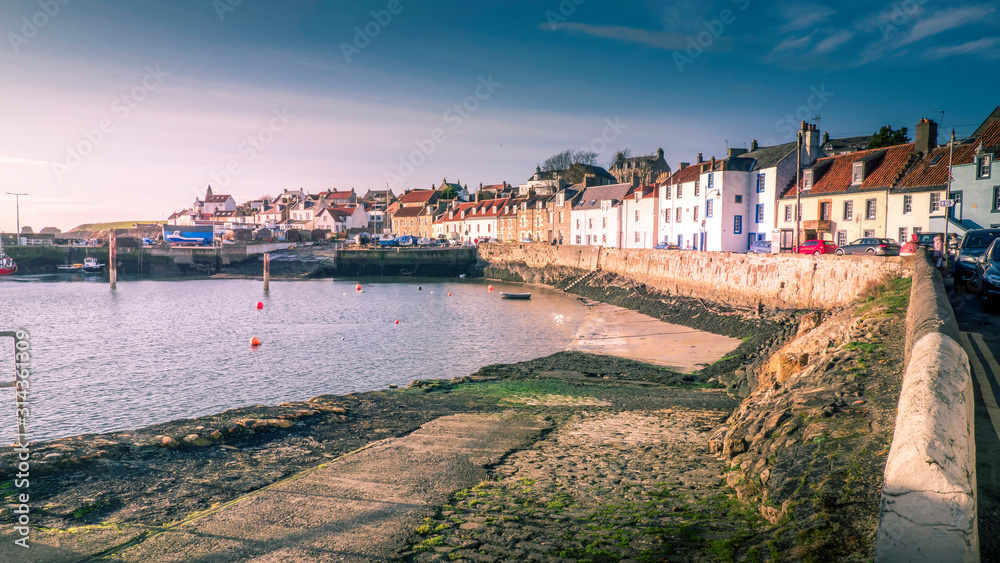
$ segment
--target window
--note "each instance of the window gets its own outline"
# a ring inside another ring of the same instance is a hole
[[[784,219],[787,223],[794,220],[793,215],[793,205],[785,205],[784,210]]]
[[[913,198],[912,195],[904,195],[903,198],[903,211],[902,209],[903,214],[910,214],[912,211],[912,202]]]
[[[814,171],[811,169],[803,171],[803,191],[810,190],[813,184]]]
[[[949,217],[953,219],[957,217],[961,220],[961,216],[962,196],[963,192],[959,191],[957,192],[951,192],[950,198],[953,202],[953,206],[948,210]]]
[[[635,243],[639,243],[640,241],[640,234],[637,230],[634,234],[634,241]]]
[[[700,195],[700,182],[696,180],[694,187],[694,196],[697,196],[696,197]],[[709,182],[710,187],[711,186],[711,182]]]
[[[743,199],[741,194],[737,194],[739,195],[735,195],[735,200],[734,200],[736,204],[741,204]]]
[[[676,209],[676,213],[675,222],[680,223],[682,220],[682,213],[683,209],[681,207],[677,207]]]
[[[558,213],[558,221],[559,223],[563,223],[563,212],[561,211],[559,212]]]
[[[843,216],[844,220],[853,220],[853,201],[844,201],[844,211]]]
[[[864,235],[862,235],[866,238],[872,238],[876,235],[874,230],[864,230]]]
[[[608,223],[607,217],[603,217],[602,220],[602,228],[604,228],[606,229],[608,225],[607,223]]]
[[[677,185],[676,196],[678,199],[682,197],[682,192],[683,192],[682,188],[682,184],[679,184]]]
[[[708,199],[706,202],[706,218],[711,218],[714,214],[714,200]]]
[[[941,194],[938,192],[930,192],[930,212],[933,213],[940,211],[940,198]]]
[[[607,236],[606,234],[602,234],[602,244],[607,244]]]
[[[683,235],[678,235],[677,238],[677,243],[678,247],[683,247]]]
[[[737,214],[734,218],[734,234],[742,234],[742,216]]]
[[[843,230],[837,232],[837,246],[843,246],[847,244],[847,232]]]
[[[996,212],[1000,211],[1000,186],[994,186],[993,191],[993,202],[992,211]]]
[[[671,221],[671,210],[669,209],[664,212],[664,222],[666,223],[670,223]]]
[[[984,155],[979,158],[978,177],[981,178],[989,178],[991,169],[991,159],[990,155]]]
[[[588,221],[588,229],[593,229],[593,218],[589,218]]]
[[[917,234],[923,231],[921,227],[914,227],[912,231],[913,234]]]
[[[694,206],[693,211],[693,221],[697,221],[699,218],[699,208],[698,206]]]
[[[637,223],[640,219],[640,212],[641,211],[637,210],[635,212],[635,220]]]
[[[765,190],[765,173],[759,173],[757,177],[757,181],[756,188],[757,193],[763,193]]]
[[[581,228],[581,219],[578,218],[576,221],[576,228],[579,229]]]
[[[714,187],[714,175],[713,173],[709,173],[707,177],[708,179],[708,188],[710,189]],[[697,188],[697,183],[696,186]]]
[[[864,162],[855,162],[852,167],[852,184],[859,184],[863,182],[864,176]]]
[[[870,220],[876,218],[876,199],[867,199],[865,203],[866,213],[865,218]]]
[[[830,220],[830,210],[832,203],[830,202],[821,202],[819,210],[819,220]]]
[[[907,242],[908,229],[905,227],[900,227],[899,230],[899,235],[898,242],[901,244]]]
[[[576,242],[574,242],[578,245],[582,244],[582,239],[580,234],[576,235]]]
[[[756,204],[755,222],[759,224],[764,222],[764,204]]]
[[[665,199],[671,199],[672,193],[672,187],[667,185],[667,189],[664,190]]]

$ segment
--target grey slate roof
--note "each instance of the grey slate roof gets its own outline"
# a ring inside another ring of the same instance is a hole
[[[755,159],[755,162],[750,170],[756,171],[776,166],[780,161],[790,154],[794,155],[796,148],[796,142],[791,142],[778,145],[764,147],[760,147],[756,150],[748,152],[738,156],[738,158],[748,159]]]
[[[586,210],[600,208],[600,202],[610,200],[613,206],[623,200],[632,188],[631,184],[612,184],[614,185],[592,186],[585,189],[575,209]]]

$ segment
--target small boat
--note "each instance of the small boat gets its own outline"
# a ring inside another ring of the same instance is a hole
[[[531,293],[507,293],[501,292],[500,295],[502,299],[526,300],[531,298]]]
[[[61,265],[56,268],[63,273],[71,273],[78,272],[97,273],[103,271],[105,264],[102,263],[98,263],[96,259],[92,257],[86,257],[83,263],[76,263],[69,265]]]
[[[5,275],[10,275],[15,273],[17,269],[17,266],[13,258],[5,254],[2,248],[2,243],[0,243],[0,276]]]

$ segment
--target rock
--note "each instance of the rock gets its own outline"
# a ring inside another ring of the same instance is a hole
[[[728,432],[724,441],[723,452],[722,452],[725,457],[730,458],[747,451],[747,445],[744,434],[733,432],[737,429],[735,427]]]
[[[223,434],[218,430],[214,430],[209,436],[212,440],[220,440],[223,438]]]
[[[269,426],[281,428],[288,428],[295,425],[293,421],[286,419],[269,419],[265,421],[267,424]]]
[[[465,522],[460,525],[458,529],[467,530],[480,530],[485,528],[485,524],[477,522]]]
[[[199,447],[203,447],[211,445],[213,443],[209,439],[202,437],[197,434],[190,434],[182,438],[184,442],[192,446]]]
[[[61,453],[52,452],[54,453],[49,453],[44,456],[42,460],[57,460],[62,457]]]
[[[159,435],[154,437],[152,441],[153,445],[160,447],[169,448],[175,448],[180,445],[178,441],[170,436]]]
[[[778,525],[784,517],[784,511],[768,506],[762,506],[759,508],[761,515],[773,525]]]

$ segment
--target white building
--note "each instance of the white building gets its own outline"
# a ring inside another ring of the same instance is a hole
[[[654,186],[647,186],[642,188],[638,188],[623,201],[623,211],[624,227],[623,242],[624,248],[651,248],[659,242],[659,225],[657,220],[659,208],[659,188]]]
[[[570,244],[595,245],[622,248],[624,236],[623,229],[623,202],[633,189],[630,184],[614,184],[608,185],[587,187],[571,212]]]

